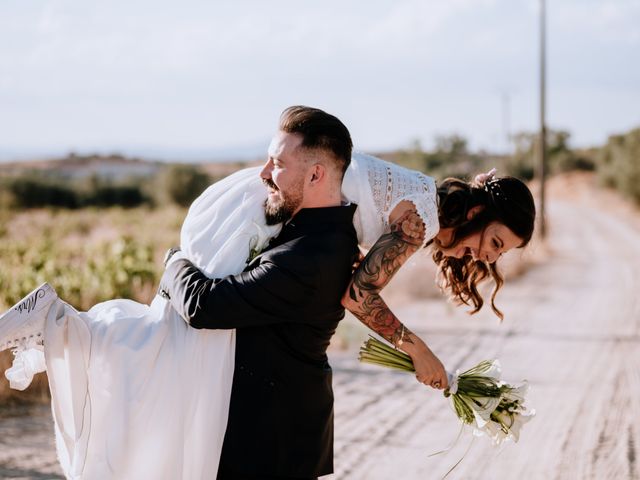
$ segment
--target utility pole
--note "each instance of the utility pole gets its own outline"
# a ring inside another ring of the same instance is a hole
[[[545,0],[540,0],[540,127],[538,151],[538,177],[540,182],[539,201],[539,234],[543,240],[546,236],[545,201],[545,196],[547,169],[547,153],[545,107],[546,99],[546,15]]]

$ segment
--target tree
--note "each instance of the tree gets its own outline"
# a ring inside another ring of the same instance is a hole
[[[557,173],[575,170],[593,170],[595,166],[593,160],[587,156],[577,154],[569,145],[570,133],[563,130],[549,130],[547,134],[547,158],[551,173]],[[530,179],[534,176],[535,153],[538,146],[538,134],[529,132],[519,132],[512,137],[515,147],[515,152],[506,162],[506,167],[509,174],[521,178]]]
[[[484,167],[484,156],[470,153],[468,149],[468,141],[460,135],[456,134],[442,135],[435,138],[435,149],[430,152],[423,151],[420,142],[416,140],[410,149],[400,152],[398,160],[402,165],[419,170],[431,176],[438,178],[445,178],[450,176],[465,177],[471,173],[481,171]]]

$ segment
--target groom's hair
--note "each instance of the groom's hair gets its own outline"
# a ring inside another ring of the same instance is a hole
[[[335,164],[336,168],[343,176],[350,163],[353,145],[350,134],[347,128],[338,118],[319,109],[305,106],[291,106],[283,111],[281,115],[279,129],[284,132],[302,135],[302,141],[301,146],[306,149],[313,150],[320,150],[330,154]]]

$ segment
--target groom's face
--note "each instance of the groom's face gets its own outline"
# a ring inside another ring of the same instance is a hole
[[[301,135],[282,132],[278,132],[272,140],[268,152],[268,159],[261,173],[262,178],[269,191],[268,197],[265,204],[265,212],[267,224],[272,225],[287,221],[297,213],[304,199],[304,189],[307,166],[301,146],[302,140]]]

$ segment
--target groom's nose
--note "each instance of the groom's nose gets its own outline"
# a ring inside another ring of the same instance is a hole
[[[263,179],[271,179],[272,177],[271,172],[272,174],[273,166],[273,161],[270,159],[268,159],[260,173],[260,177]]]

